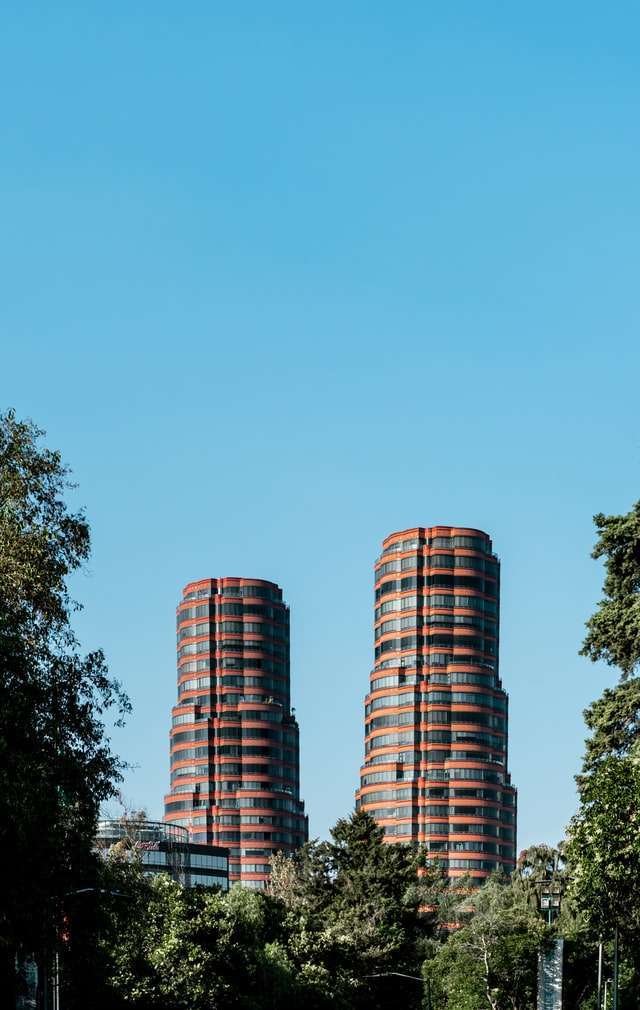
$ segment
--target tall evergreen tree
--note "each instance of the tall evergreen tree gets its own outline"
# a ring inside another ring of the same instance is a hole
[[[595,613],[587,622],[587,634],[580,653],[595,661],[601,660],[619,668],[624,680],[631,675],[640,662],[640,501],[625,515],[608,516],[600,513],[593,518],[599,535],[591,557],[604,560],[606,573],[604,583],[604,597],[600,602]]]
[[[427,865],[423,853],[408,845],[391,845],[384,842],[384,832],[366,812],[356,812],[348,818],[340,819],[332,830],[330,841],[308,843],[290,862],[279,856],[275,861],[271,892],[284,902],[298,919],[299,929],[322,939],[332,950],[333,964],[349,971],[352,978],[351,1006],[373,1008],[395,1005],[402,986],[404,1006],[420,1005],[422,993],[420,984],[388,974],[393,972],[418,977],[427,947],[439,928],[439,910],[449,896],[448,885],[437,867]]]
[[[608,689],[584,712],[589,733],[581,773],[577,778],[580,806],[569,827],[567,854],[570,882],[570,898],[585,920],[593,941],[610,939],[616,932],[622,940],[628,993],[636,990],[640,966],[640,900],[637,884],[640,866],[640,678],[634,675],[640,661],[640,501],[626,515],[593,517],[599,535],[592,556],[605,562],[604,597],[589,620],[581,653],[594,661],[603,660],[621,671],[618,685]]]

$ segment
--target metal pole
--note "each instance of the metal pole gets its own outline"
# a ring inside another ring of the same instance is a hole
[[[618,929],[616,925],[614,936],[614,954],[613,971],[612,994],[612,1010],[618,1010]]]
[[[606,980],[604,984],[604,999],[603,1010],[607,1010],[607,1002],[608,988],[609,980]]]
[[[55,986],[54,993],[55,995],[54,1010],[61,1010],[60,987],[61,978],[60,977],[60,968],[59,951],[56,949],[55,956]]]
[[[44,1010],[49,1010],[49,990],[48,979],[49,973],[48,952],[46,952],[44,957],[42,971],[42,980],[43,1006]]]
[[[598,945],[598,967],[597,990],[597,1010],[601,1010],[602,998],[602,982],[603,960],[603,945],[601,939]]]

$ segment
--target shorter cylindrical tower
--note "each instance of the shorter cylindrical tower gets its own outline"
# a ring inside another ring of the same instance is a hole
[[[365,702],[365,756],[356,803],[383,825],[387,841],[422,843],[452,877],[469,875],[479,883],[498,867],[510,872],[515,864],[516,794],[507,768],[508,700],[499,676],[498,661],[499,622],[499,562],[488,534],[476,529],[438,526],[395,532],[384,540],[382,554],[375,565],[375,661]]]
[[[269,861],[274,851],[294,851],[308,839],[308,824],[299,792],[299,730],[290,702],[289,610],[282,598],[282,590],[274,583],[258,579],[220,578],[188,583],[177,611],[178,701],[172,710],[170,792],[165,799],[165,821],[188,826],[192,840],[229,847],[229,879],[253,888],[263,888],[270,871]]]

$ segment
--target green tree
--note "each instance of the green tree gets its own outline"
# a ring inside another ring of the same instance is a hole
[[[640,870],[640,679],[634,673],[640,661],[640,501],[626,516],[594,516],[598,537],[592,557],[605,559],[604,597],[589,621],[581,653],[594,661],[603,660],[621,671],[619,684],[607,690],[583,713],[591,736],[587,739],[581,774],[577,778],[580,806],[569,827],[567,853],[570,881],[569,904],[575,908],[584,926],[582,933],[593,945],[598,939],[609,940],[617,929],[621,937],[622,987],[628,1006],[634,1006],[640,960],[637,953],[640,939],[640,901],[636,884]]]
[[[384,844],[384,834],[368,815],[358,813],[337,823],[329,842],[312,842],[293,857],[275,856],[268,894],[234,888],[227,894],[198,889],[188,890],[165,878],[148,883],[126,853],[105,865],[105,890],[122,894],[78,909],[68,956],[69,977],[91,963],[91,943],[99,946],[93,961],[103,995],[93,1001],[97,1010],[151,1010],[187,1010],[241,1008],[256,1010],[303,1006],[310,1010],[352,1010],[396,1007],[399,997],[408,1008],[421,1005],[421,984],[384,975],[395,970],[419,977],[426,945],[436,932],[436,905],[447,889],[439,870],[424,868],[419,854],[413,847]],[[69,987],[66,1005],[75,1010],[83,1006],[81,989]]]
[[[625,515],[609,516],[599,513],[593,519],[599,535],[591,557],[598,559],[603,558],[605,563],[604,598],[598,605],[596,612],[587,622],[587,635],[580,653],[595,661],[602,660],[619,668],[624,679],[629,677],[640,661],[640,501]]]
[[[610,937],[616,927],[631,946],[640,943],[640,893],[638,887],[640,876],[640,766],[630,758],[610,757],[602,760],[594,770],[580,779],[580,809],[570,823],[568,854],[571,867],[572,896],[597,937]]]
[[[402,999],[409,1007],[423,998],[418,984],[396,980],[392,991],[384,973],[397,972],[418,976],[427,945],[438,930],[438,913],[448,894],[448,888],[439,868],[426,865],[424,855],[412,846],[385,844],[384,833],[367,813],[357,812],[350,817],[339,820],[331,833],[331,841],[310,843],[291,859],[279,856],[275,862],[270,891],[287,905],[298,929],[307,937],[322,938],[325,965],[351,979],[351,1005],[372,1007],[393,1005],[398,996],[398,985],[408,989]]]
[[[280,1010],[284,1007],[306,1006],[309,1010],[327,1010],[335,1007],[348,1008],[349,979],[332,970],[327,946],[320,937],[305,937],[280,901],[265,893],[234,887],[227,893],[200,887],[187,890],[164,875],[146,881],[136,865],[125,862],[110,865],[111,882],[128,895],[128,900],[107,902],[102,908],[98,941],[102,956],[102,981],[92,1005],[97,1010],[212,1010]],[[79,998],[73,1008],[86,1005]]]
[[[539,909],[542,890],[562,895],[566,881],[566,871],[564,851],[565,846],[562,841],[556,848],[543,843],[531,846],[520,853],[512,878],[514,888],[523,894],[530,905],[535,910]]]
[[[113,705],[119,719],[128,709],[128,702],[118,683],[109,677],[101,651],[81,657],[71,625],[71,614],[79,606],[70,600],[66,578],[83,564],[89,555],[90,533],[83,512],[71,512],[64,499],[70,487],[68,471],[57,452],[40,446],[41,431],[30,422],[19,422],[10,411],[0,416],[0,863],[6,868],[0,912],[0,989],[11,992],[15,954],[24,951],[43,954],[61,923],[64,895],[94,880],[95,866],[91,849],[100,802],[112,795],[122,767],[111,751],[105,734],[104,715]]]
[[[619,960],[620,970],[620,1010],[634,1010],[640,1003],[640,897],[637,884],[640,873],[640,765],[629,757],[604,756],[589,773],[579,777],[580,808],[569,825],[567,853],[570,877],[569,903],[578,910],[582,927],[574,936],[570,936],[578,957],[585,961],[586,952],[590,947],[593,979],[596,944],[601,940],[605,941],[605,962],[610,975],[613,958],[612,939],[617,929],[620,940]],[[569,982],[572,986],[577,980],[570,976]]]
[[[596,768],[601,761],[611,757],[634,757],[636,761],[640,758],[640,678],[635,677],[621,681],[615,688],[607,688],[603,693],[584,713],[585,722],[591,734],[587,741],[583,763],[583,773],[588,774]]]
[[[620,669],[620,682],[607,690],[584,713],[590,735],[586,743],[582,772],[577,779],[581,807],[570,824],[568,855],[571,863],[572,893],[578,908],[583,908],[588,923],[603,937],[617,928],[629,936],[636,935],[639,912],[628,877],[640,868],[634,836],[640,820],[640,794],[638,774],[640,755],[640,678],[632,676],[640,660],[640,501],[626,515],[613,516],[595,515],[594,520],[599,535],[591,556],[605,560],[604,598],[587,624],[587,634],[581,652],[594,661],[603,660]]]
[[[458,908],[457,919],[461,924],[424,967],[425,976],[432,982],[433,1005],[454,1010],[529,1010],[535,1003],[538,952],[548,933],[540,917],[532,907],[525,892],[504,878],[494,876],[481,888],[465,898]]]

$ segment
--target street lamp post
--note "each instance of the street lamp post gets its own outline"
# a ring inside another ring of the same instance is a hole
[[[52,990],[52,1010],[61,1010],[61,982],[60,959],[58,945],[57,943],[54,955],[54,966]],[[51,899],[59,901],[61,906],[63,901],[67,898],[71,897],[82,896],[89,894],[104,894],[116,897],[130,897],[126,893],[102,888],[85,887],[66,892],[57,898]],[[44,991],[44,1009],[48,1010],[48,972],[45,964]]]
[[[618,1010],[618,987],[619,965],[618,932],[618,928],[616,924],[614,935],[613,969],[612,990],[612,1010]]]
[[[562,894],[562,885],[551,881],[541,881],[536,883],[542,884],[539,894],[540,910],[546,913],[547,925],[551,926],[560,913]]]

